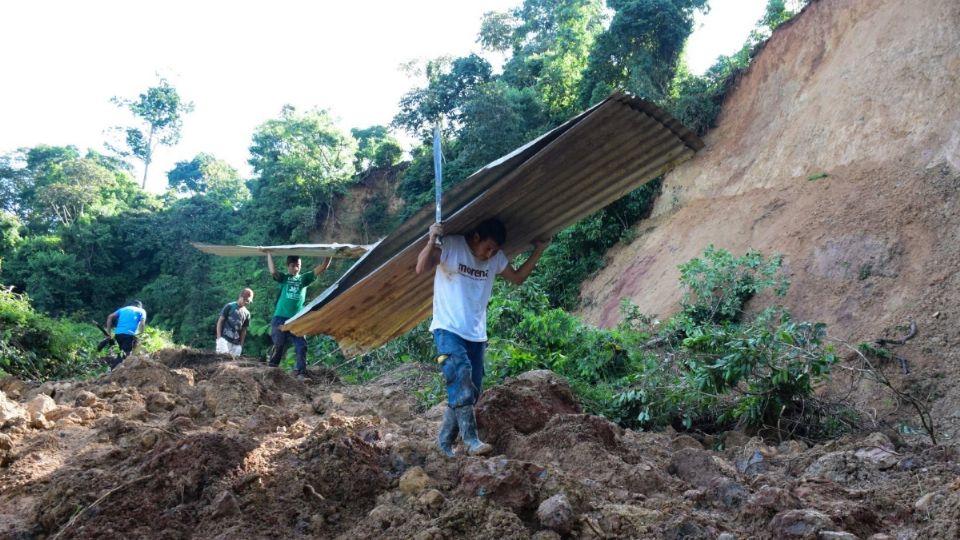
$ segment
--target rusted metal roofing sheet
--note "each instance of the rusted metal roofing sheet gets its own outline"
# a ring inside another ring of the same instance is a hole
[[[302,244],[269,246],[219,245],[192,242],[191,245],[202,252],[214,255],[232,257],[263,256],[269,253],[279,256],[297,255],[303,257],[359,258],[370,250],[375,245],[331,244]]]
[[[507,226],[507,241],[502,248],[509,258],[527,249],[533,239],[550,236],[679,165],[704,146],[702,141],[679,122],[649,102],[617,92],[600,103],[548,133],[483,168],[442,195],[446,234],[464,233],[487,217],[497,217]],[[434,219],[432,203],[414,215],[363,257],[337,281],[287,323],[286,328],[298,335],[328,334],[334,337],[347,357],[367,352],[410,330],[431,313],[433,272],[417,275],[415,270],[417,255],[426,240],[427,230]]]

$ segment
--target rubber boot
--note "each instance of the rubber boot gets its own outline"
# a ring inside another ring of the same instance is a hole
[[[462,439],[467,449],[468,454],[472,456],[480,456],[490,454],[493,450],[492,446],[479,440],[477,433],[476,420],[473,405],[468,405],[456,408],[456,417],[460,430]]]
[[[458,428],[456,414],[452,408],[446,407],[438,434],[437,445],[440,451],[447,457],[455,457],[455,452],[453,449],[453,445],[456,439]]]

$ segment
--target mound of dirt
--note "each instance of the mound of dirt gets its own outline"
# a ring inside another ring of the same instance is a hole
[[[811,447],[794,440],[774,447],[732,431],[721,438],[729,444],[721,452],[688,435],[632,432],[598,417],[582,414],[566,382],[550,372],[532,372],[485,391],[477,407],[482,436],[496,442],[496,456],[443,458],[434,448],[438,411],[417,415],[413,392],[430,374],[431,365],[406,365],[365,385],[344,386],[326,371],[311,369],[309,380],[302,382],[260,363],[228,360],[202,351],[183,350],[132,358],[113,372],[92,380],[31,385],[10,379],[0,382],[4,414],[0,439],[0,538],[33,538],[539,538],[954,538],[960,518],[960,465],[951,449],[909,445],[878,433]]]

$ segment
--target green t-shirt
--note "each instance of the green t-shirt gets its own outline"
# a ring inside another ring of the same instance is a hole
[[[274,275],[272,278],[280,284],[280,293],[274,313],[275,317],[289,318],[293,316],[302,309],[305,302],[306,294],[306,288],[317,278],[312,270],[295,276],[287,274],[282,274]]]

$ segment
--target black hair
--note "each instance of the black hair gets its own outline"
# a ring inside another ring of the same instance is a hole
[[[290,255],[286,257],[286,263],[287,265],[292,264],[296,264],[294,263],[300,262],[301,258],[300,256],[294,255]]]
[[[128,305],[128,306],[132,306],[140,308],[144,307],[143,306],[142,302],[138,300],[132,300]]]
[[[506,229],[502,222],[495,218],[488,218],[475,227],[470,236],[477,233],[480,241],[491,239],[499,245],[497,246],[503,246],[506,241]]]

